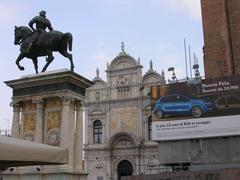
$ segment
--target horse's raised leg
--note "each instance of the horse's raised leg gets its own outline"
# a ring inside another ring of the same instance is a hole
[[[73,61],[72,54],[71,54],[66,51],[60,51],[60,52],[64,57],[68,58],[71,64],[71,70],[74,71],[74,66]]]
[[[23,71],[24,69],[25,68],[18,63],[25,57],[24,53],[20,53],[16,61],[16,65],[17,65],[19,69]]]
[[[36,73],[38,74],[38,63],[37,58],[33,58],[35,59],[32,59]]]
[[[45,72],[47,68],[52,62],[54,59],[54,55],[53,57],[52,52],[53,51],[47,50],[48,56],[46,60],[47,63],[46,63],[41,72]]]

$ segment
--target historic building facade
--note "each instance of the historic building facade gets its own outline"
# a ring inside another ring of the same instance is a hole
[[[153,70],[152,62],[150,62],[150,69],[142,76],[142,67],[140,63],[140,59],[136,60],[125,52],[123,45],[121,53],[112,60],[110,64],[107,64],[107,83],[100,78],[98,68],[96,77],[93,79],[94,85],[87,89],[86,94],[85,139],[86,137],[85,148],[85,162],[89,179],[94,180],[98,180],[117,179],[122,176],[129,175],[134,175],[155,173],[153,167],[159,163],[156,158],[158,151],[158,143],[151,142],[151,114],[150,99],[148,96],[150,85],[155,84],[165,84],[164,71],[160,74]]]
[[[240,0],[201,0],[202,12],[203,25],[204,39],[204,58],[205,74],[206,78],[211,78],[218,77],[235,75],[240,74],[240,37]]]

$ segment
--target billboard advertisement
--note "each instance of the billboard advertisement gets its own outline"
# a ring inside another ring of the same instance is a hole
[[[233,76],[229,77],[224,77],[216,79],[197,79],[190,81],[178,83],[174,83],[165,85],[157,85],[151,86],[151,104],[153,117],[152,132],[152,138],[157,141],[164,140],[189,139],[194,138],[239,135],[240,135],[240,109],[240,76]]]

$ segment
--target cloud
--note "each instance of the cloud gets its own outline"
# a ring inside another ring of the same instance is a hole
[[[0,11],[2,15],[1,17],[0,15],[0,21],[1,23],[5,23],[12,20],[14,17],[14,12],[12,8],[8,5],[6,4],[0,3]]]
[[[194,19],[199,20],[201,19],[201,9],[200,0],[151,0],[151,2],[155,5],[161,6],[162,8],[164,7],[176,13],[185,13],[190,17]]]
[[[8,24],[13,23],[15,19],[20,17],[23,12],[25,12],[26,8],[26,6],[25,8],[22,4],[16,3],[8,3],[0,2],[0,13],[1,11],[0,22],[2,24]]]

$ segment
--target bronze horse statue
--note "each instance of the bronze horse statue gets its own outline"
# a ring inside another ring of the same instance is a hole
[[[32,59],[36,73],[38,73],[38,60],[37,58],[41,56],[47,56],[46,59],[46,63],[41,72],[45,72],[47,68],[51,63],[54,60],[53,51],[57,51],[65,57],[69,59],[71,66],[71,70],[73,71],[74,70],[74,66],[72,56],[72,54],[68,53],[68,48],[70,52],[72,49],[72,34],[70,33],[63,33],[58,31],[52,30],[54,31],[46,32],[42,33],[34,44],[31,48],[29,52],[27,51],[26,50],[31,40],[31,37],[33,33],[33,31],[29,28],[25,26],[18,26],[20,27],[15,26],[15,37],[14,44],[16,45],[20,45],[20,50],[21,52],[18,57],[16,61],[17,66],[20,70],[24,70],[24,67],[19,64],[19,63],[22,59],[26,57],[27,58]]]

